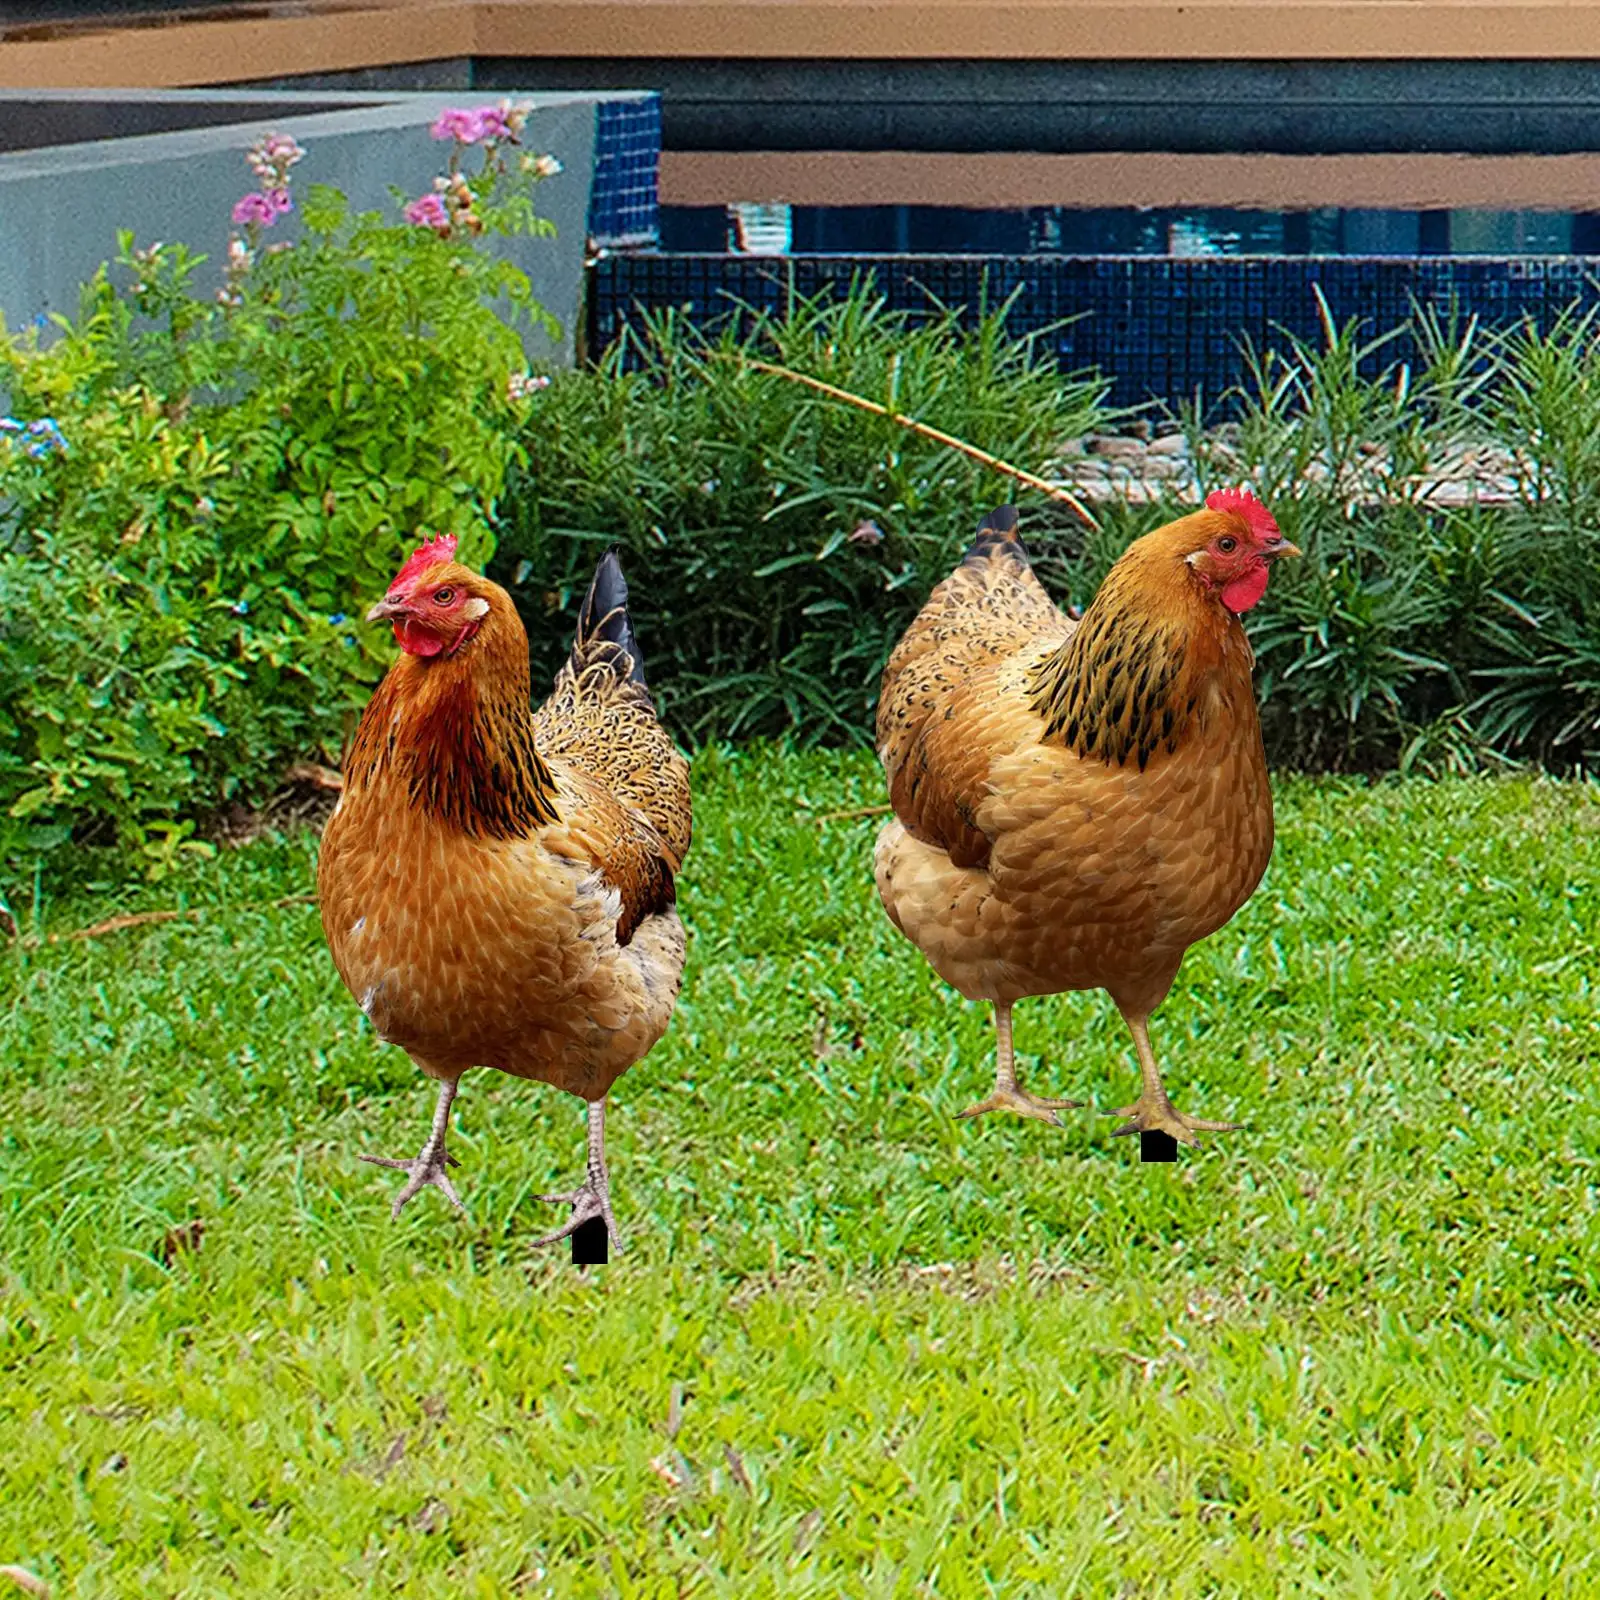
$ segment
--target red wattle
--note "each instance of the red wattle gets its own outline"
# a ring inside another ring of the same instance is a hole
[[[1241,576],[1224,586],[1221,591],[1222,602],[1234,614],[1241,615],[1249,610],[1261,600],[1267,588],[1269,569],[1266,563],[1262,562],[1254,566]]]
[[[394,628],[395,638],[403,650],[415,656],[426,658],[433,657],[444,649],[444,642],[408,618],[395,621]]]

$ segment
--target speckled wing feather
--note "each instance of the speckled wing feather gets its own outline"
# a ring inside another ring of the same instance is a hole
[[[1027,551],[1016,531],[1017,513],[1008,505],[989,515],[958,569],[936,587],[889,659],[882,678],[877,715],[877,741],[896,815],[913,837],[946,850],[957,866],[981,865],[989,856],[989,842],[975,821],[993,751],[987,738],[969,738],[948,725],[957,707],[983,701],[1003,665],[1016,654],[1060,646],[1077,626],[1050,599],[1033,572]],[[986,718],[984,728],[996,734],[1004,730]],[[938,760],[930,759],[930,746],[941,746]]]
[[[674,877],[691,843],[691,810],[688,766],[658,719],[645,681],[642,658],[627,615],[627,589],[615,554],[608,552],[601,560],[580,614],[574,646],[548,698],[533,715],[536,745],[556,774],[569,833],[582,843],[623,902],[616,937],[625,946],[641,921],[675,903]]]

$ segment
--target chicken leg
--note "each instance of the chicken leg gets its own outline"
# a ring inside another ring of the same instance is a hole
[[[1141,1094],[1138,1102],[1118,1109],[1111,1114],[1131,1118],[1126,1124],[1113,1131],[1113,1138],[1146,1131],[1163,1131],[1181,1142],[1195,1146],[1200,1144],[1195,1131],[1221,1132],[1239,1130],[1244,1125],[1190,1117],[1176,1110],[1166,1093],[1148,1036],[1147,1016],[1123,1014],[1133,1038],[1141,1069]]]
[[[572,1205],[572,1217],[554,1232],[532,1241],[534,1247],[552,1244],[570,1236],[581,1225],[597,1216],[604,1219],[612,1251],[621,1253],[621,1241],[610,1204],[609,1183],[604,1154],[604,1122],[606,1102],[603,1098],[587,1103],[587,1176],[583,1185],[571,1192],[539,1195],[538,1199],[545,1202]]]
[[[360,1160],[406,1172],[410,1176],[393,1203],[391,1217],[396,1221],[407,1202],[428,1185],[439,1188],[449,1202],[465,1217],[466,1212],[447,1174],[447,1167],[460,1165],[446,1150],[446,1137],[451,1107],[458,1088],[458,1078],[442,1079],[431,1132],[421,1152],[410,1160],[361,1155]]]
[[[959,1112],[958,1118],[971,1118],[994,1110],[1005,1109],[1060,1126],[1059,1108],[1076,1108],[1084,1103],[1073,1100],[1036,1097],[1021,1089],[1016,1077],[1012,1033],[1012,1002],[997,1000],[994,1004],[997,1039],[997,1070],[994,1090],[988,1098]]]

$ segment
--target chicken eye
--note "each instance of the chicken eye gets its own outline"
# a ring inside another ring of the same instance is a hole
[[[454,597],[454,591],[448,586],[435,591],[433,599],[436,604],[443,606],[449,605]]]
[[[1217,542],[1217,548],[1223,553],[1232,553],[1237,547],[1237,540],[1230,536],[1223,536]]]

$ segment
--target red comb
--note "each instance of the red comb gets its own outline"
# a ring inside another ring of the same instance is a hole
[[[1253,536],[1259,540],[1276,539],[1281,537],[1277,523],[1269,511],[1246,487],[1242,486],[1236,489],[1221,489],[1211,492],[1204,503],[1208,510],[1238,515],[1245,521]]]
[[[415,579],[428,567],[453,560],[458,542],[457,536],[447,533],[438,536],[419,545],[395,576],[389,587],[390,592],[403,587]]]

